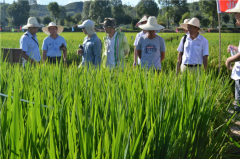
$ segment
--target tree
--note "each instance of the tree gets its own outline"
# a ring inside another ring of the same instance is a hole
[[[216,1],[208,0],[200,0],[199,2],[200,10],[207,15],[212,18],[212,28],[214,28],[214,24],[217,18],[217,8]]]
[[[81,13],[76,13],[73,17],[76,23],[79,23],[81,21],[82,17]]]
[[[124,24],[131,24],[132,18],[130,15],[126,14],[123,16],[124,22]]]
[[[64,26],[65,24],[64,19],[60,19],[60,25]]]
[[[41,17],[36,17],[36,18],[38,22],[38,23],[42,23],[41,19],[39,18]]]
[[[138,18],[136,18],[132,20],[131,25],[131,26],[133,30],[140,19]]]
[[[115,18],[117,25],[123,23],[124,23],[124,17],[123,19],[124,13],[123,7],[122,5],[122,1],[120,0],[112,0],[112,12],[113,18]]]
[[[61,19],[65,19],[67,16],[67,11],[65,7],[64,6],[60,6],[60,14],[59,18]]]
[[[82,19],[83,21],[87,19],[89,19],[90,13],[89,13],[91,1],[85,1],[83,5],[82,15]]]
[[[158,0],[159,4],[163,7],[166,12],[168,12],[168,13],[164,15],[167,15],[166,19],[167,17],[167,27],[169,30],[169,18],[170,20],[169,14],[170,16],[169,11],[171,10],[172,4],[172,0]]]
[[[230,16],[227,14],[223,14],[223,17],[222,18],[224,23],[228,23],[230,19]]]
[[[111,8],[110,1],[108,0],[103,1],[101,0],[94,0],[96,1],[92,1],[90,5],[90,14],[89,18],[99,23],[103,21],[105,17],[110,17],[112,16],[111,12]]]
[[[57,2],[52,2],[47,5],[47,9],[48,9],[51,15],[54,19],[57,24],[57,17],[58,19],[60,15],[60,11],[61,11],[59,6]]]
[[[208,27],[211,22],[210,21],[208,18],[205,18],[201,20],[201,25],[205,26],[203,27]]]
[[[201,14],[195,14],[194,17],[199,19],[200,22],[202,19],[203,19]]]
[[[23,24],[24,23],[26,23],[29,17],[29,13],[30,9],[29,2],[27,1],[21,1],[17,2],[13,2],[12,5],[10,5],[7,9],[7,13],[11,18],[11,23],[14,25],[19,26]]]
[[[51,17],[47,16],[46,15],[43,19],[42,23],[45,24],[49,24],[51,21],[52,23],[52,21]]]
[[[178,25],[180,20],[181,20],[182,17],[181,14],[180,14],[176,12],[175,12],[173,16],[173,20],[174,24]]]
[[[187,13],[183,14],[181,19],[179,23],[179,24],[183,23],[185,19],[189,19],[190,17],[190,16],[189,12],[185,12]]]
[[[141,17],[145,15],[156,16],[158,15],[159,11],[159,9],[157,4],[155,1],[143,0],[142,0],[137,4],[136,9],[137,13],[139,17]]]

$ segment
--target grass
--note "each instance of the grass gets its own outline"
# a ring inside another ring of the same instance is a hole
[[[209,70],[200,74],[183,74],[177,77],[175,73],[176,51],[179,41],[166,42],[166,58],[162,65],[162,72],[158,74],[153,72],[132,67],[133,57],[132,51],[127,61],[125,71],[117,68],[110,72],[104,69],[82,68],[78,70],[77,65],[81,59],[75,55],[76,49],[83,39],[83,34],[77,33],[75,38],[73,33],[63,33],[68,45],[68,67],[47,65],[40,64],[35,67],[29,65],[24,69],[19,65],[12,65],[2,62],[0,64],[0,92],[14,98],[0,98],[2,103],[1,109],[0,144],[1,158],[123,158],[195,158],[218,158],[230,156],[226,152],[231,142],[225,134],[229,134],[230,119],[226,124],[228,106],[233,101],[229,98],[232,90],[230,86],[229,71],[222,65],[222,73],[216,76],[218,49],[217,34],[206,34],[210,44]],[[22,34],[8,33],[2,33],[1,42],[2,47],[19,47],[18,41]],[[223,54],[222,63],[229,55],[224,51],[229,43],[235,44],[237,38],[236,34],[223,34]],[[38,39],[41,47],[45,34],[39,34]],[[126,34],[130,44],[134,44],[131,37],[137,34]],[[20,99],[27,99],[29,103],[21,102]],[[168,38],[169,34],[162,34],[163,37]],[[11,41],[13,34],[15,38],[14,42]],[[97,35],[103,36],[102,32]]]

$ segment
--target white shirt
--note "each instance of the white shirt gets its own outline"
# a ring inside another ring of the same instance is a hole
[[[142,30],[141,32],[139,32],[136,36],[134,43],[135,48],[136,47],[138,42],[139,38],[146,34],[148,32],[144,33]],[[140,66],[141,62],[141,61],[139,57],[138,58],[138,63]]]
[[[231,78],[234,80],[239,80],[240,78],[240,62],[235,62],[235,64],[232,70]],[[240,41],[239,43],[238,52],[240,52]]]
[[[37,35],[36,35],[33,37],[31,33],[27,31],[25,34],[24,33],[20,39],[20,50],[21,48],[23,52],[24,50],[28,56],[32,59],[36,60],[38,63],[41,59],[41,54],[40,56],[39,46],[37,38]]]
[[[115,58],[114,53],[115,39],[117,34],[117,30],[112,38],[111,39],[108,35],[105,41],[106,46],[107,50],[107,59],[106,66],[110,68],[110,69],[115,67]]]
[[[209,55],[208,42],[208,41],[206,38],[199,34],[194,40],[191,39],[190,34],[187,34],[186,43],[185,41],[184,48],[184,52],[182,58],[182,64],[189,64],[193,65],[198,64],[202,64],[203,58],[203,56]],[[182,52],[183,52],[183,42],[184,36],[181,40],[181,41],[177,50],[177,51]]]

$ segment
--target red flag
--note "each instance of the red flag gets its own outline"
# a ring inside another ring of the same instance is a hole
[[[178,34],[178,29],[176,27],[176,31]]]
[[[230,9],[234,8],[238,1],[239,0],[217,0],[217,3],[218,13],[222,13],[229,9]]]
[[[208,29],[209,34],[210,33],[210,29]]]
[[[20,25],[20,30],[22,30],[21,26]]]

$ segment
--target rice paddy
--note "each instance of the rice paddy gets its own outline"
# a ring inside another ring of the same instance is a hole
[[[1,123],[0,130],[0,151],[1,158],[85,158],[162,158],[167,159],[204,158],[214,158],[231,157],[227,152],[229,146],[233,144],[229,139],[229,127],[232,121],[226,112],[233,101],[230,76],[230,72],[224,65],[226,58],[230,56],[226,51],[228,44],[238,45],[238,34],[222,34],[222,44],[221,73],[217,74],[218,66],[218,34],[204,34],[209,42],[209,66],[207,71],[195,74],[187,73],[176,76],[177,47],[180,40],[166,41],[166,57],[162,64],[162,71],[158,74],[154,71],[132,67],[133,59],[133,44],[136,33],[126,33],[131,49],[130,54],[126,61],[125,69],[117,68],[112,71],[106,69],[84,68],[76,68],[82,59],[75,54],[79,44],[82,44],[84,37],[83,33],[62,33],[61,36],[65,37],[68,45],[68,66],[64,67],[62,63],[56,66],[40,64],[35,66],[27,65],[24,70],[20,64],[11,65],[5,62],[0,62],[0,92],[9,96],[0,98]],[[19,48],[19,39],[23,33],[1,33],[1,47],[14,48]],[[158,34],[166,39],[176,35],[180,37],[184,34],[173,34],[162,33]],[[46,35],[42,33],[37,33],[40,46]],[[104,33],[96,33],[101,40]]]

